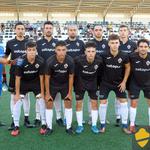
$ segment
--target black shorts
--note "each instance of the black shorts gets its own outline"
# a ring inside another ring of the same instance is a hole
[[[78,101],[79,100],[83,100],[85,92],[87,91],[90,98],[90,99],[94,100],[98,100],[96,99],[98,98],[96,92],[98,91],[92,90],[94,91],[90,90],[84,90],[78,91],[79,90],[75,91],[76,100]]]
[[[30,81],[24,82],[26,81],[21,82],[20,89],[20,94],[25,95],[27,94],[25,93],[32,92],[33,92],[35,96],[36,96],[41,93],[40,82],[39,80],[35,80],[37,81],[28,82]]]
[[[130,96],[131,100],[136,99],[138,99],[140,94],[140,91],[143,90],[144,94],[145,97],[149,99],[150,99],[150,87],[148,88],[144,88],[137,85],[136,83],[132,82],[130,84]]]
[[[15,91],[15,74],[12,74],[11,72],[9,82],[9,86],[8,91],[12,93],[16,92]]]
[[[62,86],[58,87],[54,86],[50,86],[50,93],[53,99],[54,100],[58,92],[59,93],[60,93],[63,100],[64,100],[67,95],[69,90],[68,86]]]
[[[120,92],[118,87],[117,86],[113,86],[105,84],[106,83],[101,83],[100,88],[100,100],[107,99],[110,92],[110,91],[114,91],[116,95],[116,97],[121,98],[127,98],[126,92],[124,91],[125,92]]]

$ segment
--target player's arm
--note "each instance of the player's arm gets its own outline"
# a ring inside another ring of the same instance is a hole
[[[41,93],[41,97],[44,98],[44,75],[40,75],[40,83]]]
[[[45,86],[46,92],[45,99],[46,101],[53,100],[52,96],[51,98],[50,90],[48,89],[50,89],[49,86],[50,88],[49,82],[50,84],[50,79],[51,79],[50,75],[45,75]]]
[[[73,61],[72,61],[69,66],[69,88],[68,93],[65,99],[73,100],[72,99],[72,93],[74,78],[74,74],[75,66]]]
[[[20,83],[21,77],[20,76],[16,76],[15,85],[16,94],[15,95],[15,104],[20,98]]]
[[[69,74],[69,89],[68,94],[66,98],[69,98],[67,99],[72,100],[72,92],[74,79],[74,74]]]
[[[45,88],[46,92],[45,99],[46,101],[53,100],[52,96],[51,98],[50,90],[50,86],[51,74],[51,61],[49,59],[46,61],[45,74]]]
[[[6,45],[6,47],[5,56],[3,57],[8,58],[11,53],[11,51],[9,41],[8,41]]]
[[[124,92],[126,88],[126,83],[130,74],[130,68],[131,70],[130,63],[126,63],[128,64],[125,64],[125,71],[123,80],[119,86],[120,89],[118,89],[122,92]]]
[[[39,71],[40,83],[41,93],[40,93],[42,98],[44,99],[44,81],[45,69],[44,64],[45,66],[44,61],[40,56],[39,58],[41,59],[41,63]]]
[[[97,85],[99,89],[101,83],[104,70],[104,65],[102,57],[99,57],[99,60],[101,60],[98,68],[97,75]]]
[[[23,62],[22,60],[22,63],[17,62],[16,64],[15,73],[15,80],[16,78],[15,83],[15,88],[16,92],[15,97],[15,104],[20,98],[20,86],[21,78],[23,74],[23,65],[22,67]]]
[[[6,58],[0,58],[0,63],[3,64],[9,64],[11,62]]]
[[[131,70],[130,63],[126,63],[128,64],[125,64],[125,72],[124,76],[123,81],[124,82],[126,83],[130,74],[130,68]]]

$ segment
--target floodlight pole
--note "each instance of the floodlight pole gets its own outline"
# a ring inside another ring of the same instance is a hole
[[[17,21],[21,20],[20,19],[19,16],[19,12],[17,12]]]
[[[103,18],[103,22],[105,25],[106,17],[107,16],[104,16]]]
[[[133,16],[131,16],[130,19],[130,26],[132,26],[133,20]]]
[[[49,13],[50,1],[48,0],[47,3],[48,3],[47,12],[46,11],[47,17],[46,15],[47,22],[49,19]]]
[[[49,12],[47,12],[47,18],[46,16],[48,22],[49,18]]]
[[[75,17],[75,22],[77,25],[78,19],[78,14],[76,14]]]
[[[16,4],[17,16],[17,21],[19,21],[20,20],[19,15],[19,7],[18,0],[16,0]]]

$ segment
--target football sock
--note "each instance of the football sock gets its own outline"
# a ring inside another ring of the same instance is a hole
[[[134,126],[135,125],[135,121],[136,117],[137,108],[130,107],[130,126]]]
[[[50,129],[52,129],[52,125],[53,113],[53,109],[46,109],[46,119],[47,127]]]
[[[78,126],[83,126],[82,122],[83,120],[83,111],[76,111],[77,120],[78,124]]]

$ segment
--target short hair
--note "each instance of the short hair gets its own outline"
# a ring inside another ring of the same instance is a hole
[[[44,28],[45,26],[45,25],[49,25],[53,26],[53,23],[51,21],[47,21],[45,22],[44,23]]]
[[[119,26],[119,31],[120,29],[121,28],[127,28],[129,31],[129,27],[126,25],[123,24]]]
[[[67,28],[68,29],[72,27],[75,27],[77,30],[78,28],[76,24],[69,24]]]
[[[140,39],[139,41],[138,39],[137,45],[139,48],[140,43],[146,43],[149,47],[149,41],[146,39]]]
[[[90,41],[85,44],[85,49],[90,48],[91,47],[96,48],[96,43],[92,41]]]
[[[55,48],[57,48],[59,46],[65,46],[66,48],[66,42],[64,41],[58,41],[56,44]]]
[[[15,30],[17,26],[21,25],[25,27],[25,25],[21,22],[17,22],[15,25]]]
[[[26,50],[29,48],[37,47],[37,45],[35,41],[34,40],[30,40],[25,44]]]
[[[94,29],[96,29],[94,28],[98,26],[101,27],[103,29],[102,25],[98,24],[95,24],[93,28]]]
[[[108,41],[113,40],[119,40],[119,36],[116,34],[111,34],[108,39]]]

